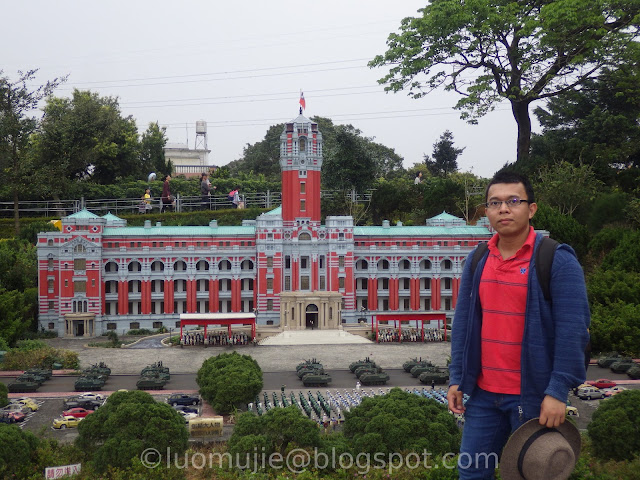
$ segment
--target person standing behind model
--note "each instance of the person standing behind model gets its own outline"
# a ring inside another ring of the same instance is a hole
[[[414,184],[417,185],[421,183],[422,181],[422,172],[420,171],[418,171],[414,180]]]
[[[171,179],[171,175],[166,175],[164,182],[163,187],[161,198],[162,205],[161,212],[162,213],[172,206],[172,200],[170,188],[169,183]]]
[[[208,179],[208,175],[206,173],[202,173],[200,180],[201,200],[201,209],[204,210],[210,209],[210,204],[209,200],[210,194],[210,183]]]
[[[550,278],[551,301],[545,300],[536,272],[535,253],[542,239],[542,234],[536,234],[530,222],[537,210],[532,186],[526,177],[512,172],[498,172],[490,182],[486,191],[486,215],[496,233],[488,243],[487,253],[472,271],[473,252],[468,256],[463,273],[452,328],[450,384],[447,396],[449,409],[456,414],[464,413],[465,419],[459,464],[459,479],[493,479],[496,462],[510,434],[527,421],[538,416],[540,424],[552,428],[564,422],[568,390],[585,380],[584,350],[587,343],[590,317],[583,271],[572,248],[565,244],[559,245],[554,255]],[[463,400],[463,393],[471,395],[465,406]]]

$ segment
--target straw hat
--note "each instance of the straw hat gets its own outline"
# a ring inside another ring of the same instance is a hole
[[[566,480],[574,469],[580,453],[581,443],[580,435],[576,427],[570,422],[566,421],[555,428],[548,428],[539,424],[539,418],[534,418],[521,426],[512,434],[503,450],[500,463],[500,475],[503,480]]]

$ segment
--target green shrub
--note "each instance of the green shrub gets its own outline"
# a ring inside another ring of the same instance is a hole
[[[594,413],[591,422],[587,428],[588,434],[592,442],[593,452],[596,457],[604,460],[629,461],[640,455],[640,436],[637,431],[640,424],[640,390],[627,390],[602,403]]]
[[[75,369],[79,368],[79,361],[77,352],[64,349],[57,349],[47,346],[42,348],[27,350],[12,349],[8,351],[1,366],[3,370],[24,370],[30,368],[44,368],[51,369],[54,363],[60,363],[64,369]]]
[[[0,383],[0,409],[8,404],[8,389],[7,387],[4,383]]]
[[[140,336],[153,335],[155,332],[151,330],[147,329],[132,329],[127,332],[127,335]]]
[[[29,351],[42,349],[47,347],[46,343],[40,340],[21,340],[17,342],[15,349],[17,350],[25,352]]]

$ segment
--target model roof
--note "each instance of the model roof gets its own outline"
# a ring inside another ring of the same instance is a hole
[[[255,236],[255,226],[222,226],[218,227],[204,226],[178,226],[124,227],[116,228],[108,227],[104,229],[104,237],[120,237],[124,236],[131,237],[156,236],[215,236],[219,237],[238,236]]]

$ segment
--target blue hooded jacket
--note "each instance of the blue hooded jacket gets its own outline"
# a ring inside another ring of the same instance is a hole
[[[584,360],[584,352],[589,335],[590,314],[583,271],[572,248],[565,244],[558,245],[553,260],[550,282],[551,302],[546,301],[536,273],[535,256],[543,236],[537,234],[529,271],[525,319],[521,356],[521,405],[526,416],[530,418],[538,416],[542,400],[549,395],[565,403],[570,389],[584,382],[586,375]],[[482,310],[479,297],[479,284],[488,253],[483,256],[472,275],[471,269],[474,250],[468,256],[464,268],[452,328],[452,346],[450,370],[450,385],[459,385],[459,390],[469,394],[473,393],[481,367],[481,340]]]

